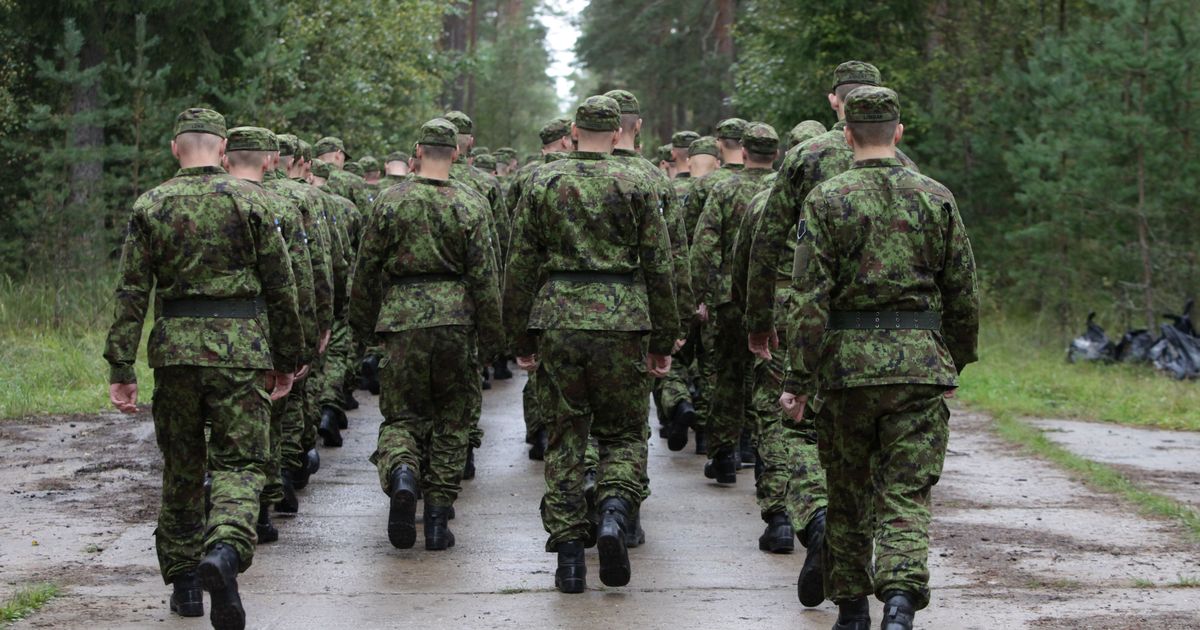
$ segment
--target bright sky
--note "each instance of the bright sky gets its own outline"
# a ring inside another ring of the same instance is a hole
[[[574,69],[575,58],[574,45],[580,33],[577,21],[579,15],[587,4],[587,0],[545,0],[544,4],[552,11],[542,11],[538,18],[548,29],[547,45],[551,58],[551,63],[548,72],[555,82],[556,92],[559,100],[560,110],[567,111],[572,105],[574,82],[569,78]]]

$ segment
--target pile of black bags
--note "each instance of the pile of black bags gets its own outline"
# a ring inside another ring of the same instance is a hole
[[[1191,316],[1194,300],[1188,300],[1180,315],[1164,315],[1171,322],[1162,324],[1157,338],[1149,331],[1144,329],[1132,330],[1125,333],[1119,342],[1114,344],[1102,327],[1095,323],[1095,313],[1089,313],[1086,332],[1072,341],[1068,350],[1067,360],[1072,363],[1082,361],[1096,362],[1151,363],[1156,369],[1169,373],[1179,380],[1200,378],[1200,339],[1192,323]]]

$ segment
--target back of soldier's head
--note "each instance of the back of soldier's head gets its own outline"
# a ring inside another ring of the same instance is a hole
[[[832,92],[840,102],[844,103],[848,94],[856,88],[862,86],[878,86],[882,84],[880,71],[872,64],[865,62],[852,60],[840,64],[835,70]]]
[[[176,120],[173,143],[175,152],[180,159],[185,159],[202,156],[214,162],[218,159],[228,136],[224,117],[214,110],[203,108],[189,108],[178,115]]]
[[[862,86],[850,92],[844,105],[846,124],[856,147],[886,147],[894,144],[900,119],[900,108],[898,95],[891,89],[874,86]]]

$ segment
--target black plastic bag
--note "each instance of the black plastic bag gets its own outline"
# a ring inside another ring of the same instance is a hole
[[[1072,341],[1068,350],[1067,360],[1072,363],[1080,361],[1089,361],[1112,362],[1116,355],[1116,348],[1103,329],[1094,322],[1095,312],[1088,314],[1086,332]]]
[[[1182,380],[1200,377],[1200,341],[1191,322],[1190,316],[1194,301],[1189,300],[1185,306],[1182,315],[1165,315],[1173,323],[1161,325],[1162,336],[1150,350],[1151,360],[1156,368],[1170,373],[1176,378]]]
[[[1156,341],[1155,336],[1148,330],[1142,329],[1128,331],[1117,345],[1116,350],[1116,360],[1126,363],[1147,363],[1151,361],[1150,352]]]

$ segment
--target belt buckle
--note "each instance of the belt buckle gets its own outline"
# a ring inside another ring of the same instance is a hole
[[[881,312],[874,312],[874,329],[878,330],[881,326]]]

